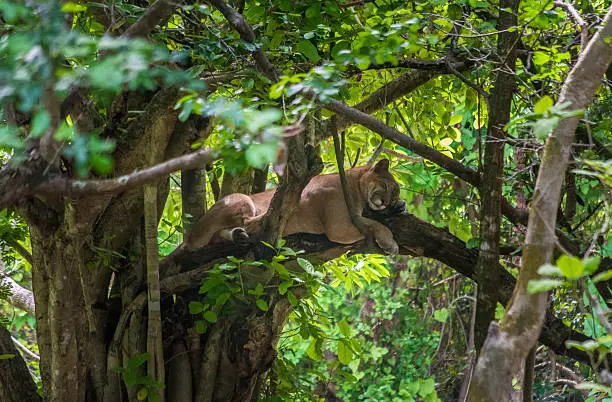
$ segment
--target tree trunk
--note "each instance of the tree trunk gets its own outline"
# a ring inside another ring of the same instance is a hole
[[[480,251],[476,268],[479,286],[477,297],[477,310],[475,330],[475,347],[479,351],[484,342],[490,322],[494,320],[497,303],[493,295],[493,290],[499,286],[501,273],[494,268],[499,262],[499,249],[501,217],[502,184],[504,163],[505,128],[510,118],[510,109],[515,85],[514,76],[516,56],[517,32],[507,30],[517,25],[519,0],[501,0],[497,28],[499,32],[497,51],[500,63],[489,105],[489,118],[484,155],[483,173],[480,191],[481,199],[480,242]]]
[[[522,265],[512,301],[508,307],[502,325],[492,323],[478,361],[469,393],[469,401],[497,401],[506,400],[512,389],[512,379],[538,339],[545,319],[548,296],[547,292],[532,294],[527,293],[527,286],[530,280],[539,278],[537,271],[541,265],[550,261],[556,242],[554,231],[560,196],[561,188],[579,117],[571,117],[561,121],[557,127],[548,137],[530,209],[528,229],[522,259]],[[612,48],[604,41],[612,35],[612,7],[601,24],[601,28],[581,53],[577,63],[568,76],[562,90],[557,106],[569,101],[568,110],[581,110],[589,105],[612,58]]]

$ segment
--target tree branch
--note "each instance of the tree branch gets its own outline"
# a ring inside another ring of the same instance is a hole
[[[254,43],[256,39],[255,33],[242,14],[241,14],[222,0],[209,0],[224,16],[231,26],[239,32],[241,39],[249,43]],[[277,69],[270,61],[261,48],[259,46],[253,53],[256,64],[262,74],[274,82],[278,81],[280,75]]]
[[[361,125],[396,143],[435,163],[439,166],[460,178],[470,184],[478,188],[481,186],[481,178],[479,173],[434,149],[406,135],[387,125],[381,121],[355,108],[351,107],[340,101],[332,100],[327,103],[321,103],[321,106],[338,114],[342,115],[348,120]],[[519,224],[526,225],[528,220],[528,212],[522,209],[516,208],[511,205],[506,198],[502,197],[502,213],[514,224]],[[574,253],[578,254],[579,246],[575,244],[560,231],[557,231],[556,234],[559,240],[564,247]]]
[[[53,178],[37,186],[34,191],[35,194],[44,195],[53,195],[82,196],[109,193],[118,193],[159,179],[179,170],[188,170],[202,167],[216,158],[213,152],[206,149],[169,160],[151,167],[137,171],[131,174],[112,179],[102,180],[73,180],[60,177]]]
[[[32,266],[33,264],[33,258],[31,253],[22,245],[16,240],[9,238],[4,240],[8,246],[12,248],[23,258]]]
[[[496,288],[499,281],[499,271],[490,269],[499,261],[500,249],[500,230],[502,217],[501,208],[502,187],[504,163],[505,133],[504,129],[510,118],[510,111],[515,84],[514,74],[516,59],[515,45],[518,34],[507,30],[517,24],[518,0],[500,0],[500,16],[497,27],[500,32],[498,36],[497,52],[502,59],[506,61],[507,67],[497,69],[494,88],[491,93],[491,103],[486,102],[489,113],[483,165],[482,184],[480,190],[481,201],[480,234],[480,251],[476,271],[481,285],[478,290],[476,311],[475,340],[476,351],[481,348],[486,338],[489,325],[495,318],[496,305],[495,301],[490,299],[489,294]]]
[[[376,70],[396,68],[405,68],[435,72],[448,74],[452,74],[454,72],[449,68],[446,57],[435,60],[413,58],[401,58],[397,60],[397,63],[386,62],[381,64],[371,64],[366,70]],[[468,68],[468,62],[458,61],[450,61],[450,64],[453,69],[462,71]],[[349,70],[349,74],[353,75],[362,71],[361,69],[353,68]]]
[[[478,254],[477,250],[467,248],[464,242],[454,236],[445,228],[436,227],[410,214],[393,215],[377,213],[367,216],[381,222],[390,228],[402,254],[436,259],[465,277],[475,280],[475,270]],[[169,295],[199,286],[201,279],[213,265],[230,255],[238,257],[244,256],[249,251],[229,243],[221,243],[206,246],[198,250],[189,252],[184,249],[178,249],[160,262],[160,270],[162,290]],[[287,237],[287,246],[297,250],[305,250],[303,257],[314,262],[323,262],[337,257],[347,252],[369,252],[364,241],[349,245],[344,245],[331,242],[323,235],[298,234]],[[567,349],[564,342],[568,339],[583,341],[587,339],[584,335],[575,332],[554,316],[549,308],[545,327],[539,340],[557,353],[588,363],[589,359],[586,354],[576,349]],[[493,299],[503,304],[510,300],[516,281],[513,276],[497,263],[492,269],[501,270],[501,282],[492,295]],[[145,308],[146,296],[136,298],[139,308]],[[171,276],[166,273],[183,271]]]
[[[128,28],[122,36],[128,38],[142,37],[148,35],[156,25],[161,24],[171,16],[178,5],[177,1],[171,0],[158,0],[152,4],[140,18],[138,21]]]

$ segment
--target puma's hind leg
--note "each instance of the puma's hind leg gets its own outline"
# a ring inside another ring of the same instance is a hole
[[[365,229],[372,233],[377,244],[386,253],[392,255],[398,254],[399,250],[398,244],[394,239],[391,230],[379,222],[359,215],[357,218]],[[330,241],[346,244],[354,243],[364,238],[364,236],[355,225],[349,225],[330,225],[326,226],[326,233]]]
[[[256,208],[251,198],[243,194],[231,194],[218,201],[208,212],[193,225],[185,238],[185,247],[190,250],[198,249],[209,243],[217,231],[221,237],[233,241],[238,244],[243,244],[249,238],[244,227],[244,223],[246,219],[251,218],[256,215]]]

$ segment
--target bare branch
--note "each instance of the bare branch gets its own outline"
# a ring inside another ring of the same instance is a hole
[[[11,290],[11,295],[9,298],[9,302],[14,306],[25,311],[34,317],[35,305],[33,293],[20,285],[10,277],[5,274],[5,267],[4,262],[0,259],[0,283],[9,286]]]
[[[342,102],[334,100],[330,100],[327,104],[321,102],[321,106],[338,114],[343,116],[348,120],[359,124],[379,134],[384,138],[392,141],[439,165],[446,170],[453,173],[463,180],[476,186],[480,186],[480,175],[475,171],[467,167],[436,150],[408,136],[385,124],[381,121],[358,109],[349,106]]]
[[[448,68],[449,63],[454,70],[464,70],[468,67],[468,63],[460,61],[455,61],[449,60],[448,63],[446,57],[435,60],[413,58],[399,58],[396,63],[387,62],[380,64],[371,64],[366,70],[376,70],[398,68],[405,68],[443,73],[453,73],[453,71]],[[349,74],[355,74],[360,72],[361,70],[354,68],[349,70]]]
[[[17,339],[11,336],[11,338],[16,347],[19,349],[32,360],[40,361],[40,356],[37,355],[31,351],[26,347]]]
[[[81,196],[96,194],[111,193],[116,193],[148,183],[152,182],[179,170],[188,170],[203,166],[216,158],[213,152],[206,149],[172,159],[151,167],[137,171],[131,174],[112,179],[102,180],[73,180],[60,177],[53,178],[37,186],[32,193],[44,195],[58,195]]]

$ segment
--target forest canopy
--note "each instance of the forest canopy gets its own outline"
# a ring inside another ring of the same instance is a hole
[[[611,2],[589,2],[514,0],[412,1],[211,0],[207,2],[0,0],[0,401],[394,401],[611,400],[612,233],[610,229],[612,173],[612,47]],[[266,191],[268,204],[253,217],[218,228],[204,221],[229,203],[228,194],[258,194]],[[365,191],[360,178],[369,173],[388,181]],[[201,227],[217,232],[212,239],[191,244]],[[324,230],[306,230],[316,214]]]

